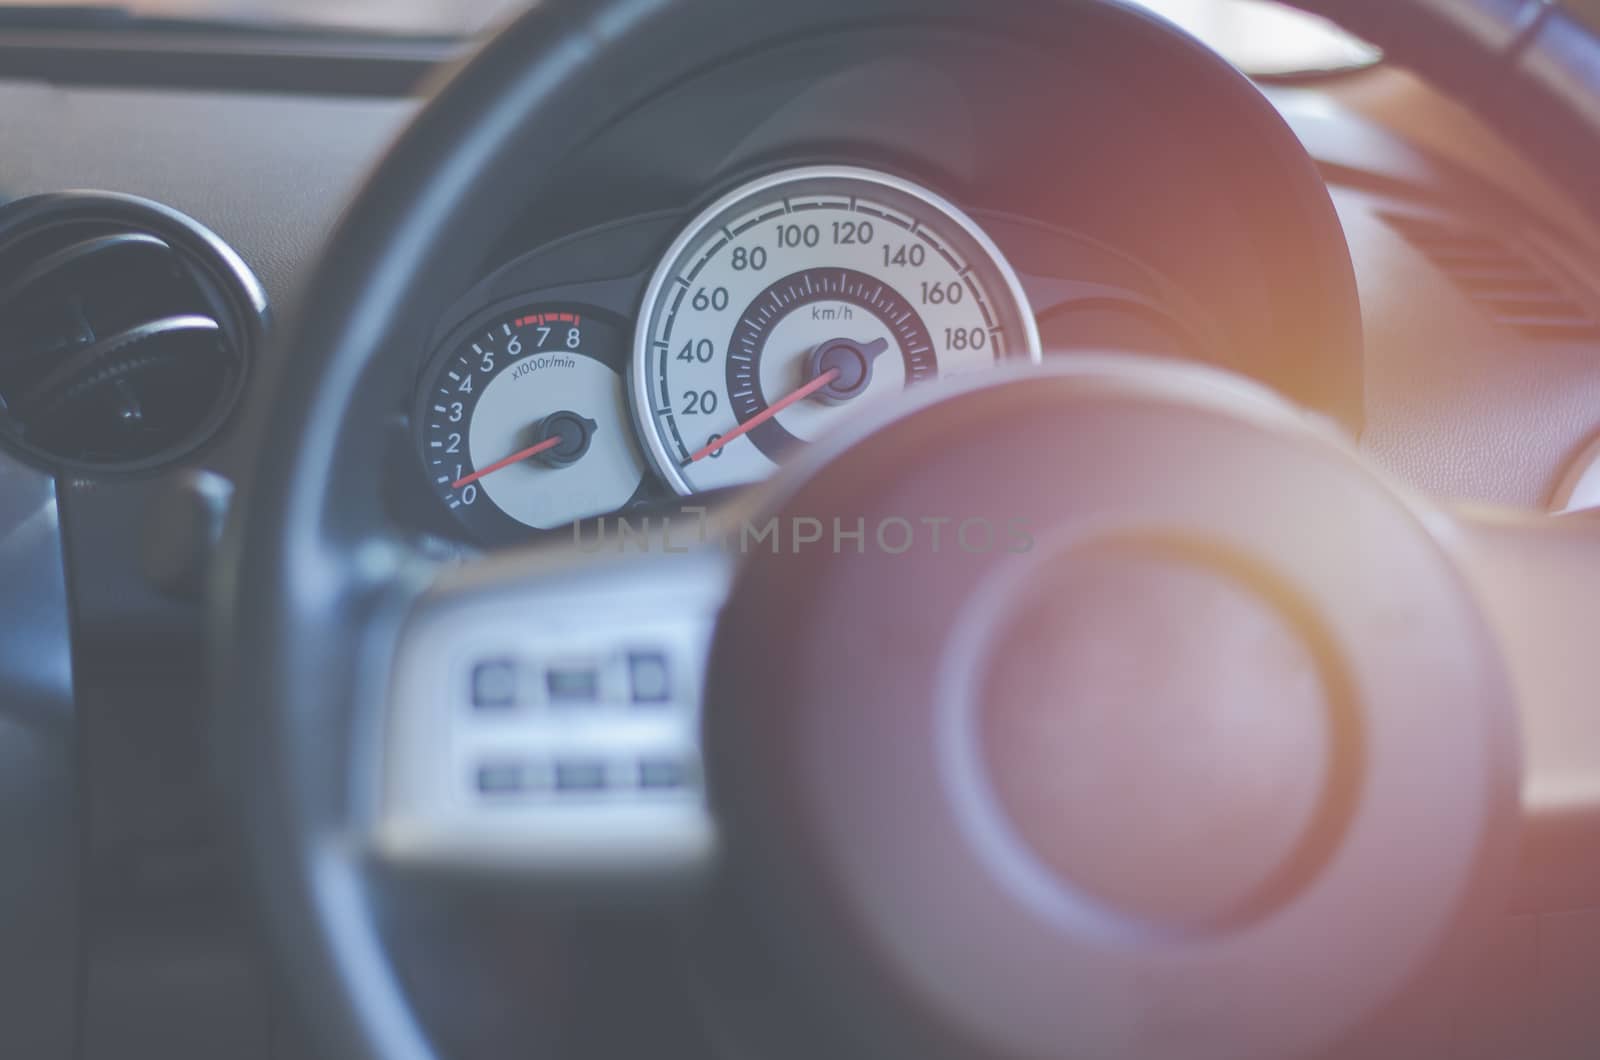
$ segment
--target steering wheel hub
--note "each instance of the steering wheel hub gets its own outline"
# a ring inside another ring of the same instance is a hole
[[[1056,368],[935,401],[850,446],[847,461],[822,453],[777,508],[778,518],[868,529],[894,520],[970,530],[886,556],[866,546],[747,554],[720,625],[709,674],[707,742],[734,872],[771,907],[763,917],[829,1011],[854,1013],[851,1051],[872,1055],[928,1055],[1059,1056],[1068,1043],[1098,1057],[1280,1057],[1326,1047],[1371,1014],[1432,958],[1473,898],[1479,858],[1505,844],[1517,766],[1505,679],[1472,602],[1424,524],[1335,440],[1253,388],[1192,369],[1119,360]],[[1034,456],[1021,474],[995,476],[1019,452]]]
[[[947,658],[968,659],[967,644],[978,645],[975,671],[956,680],[956,736],[981,761],[963,764],[983,811],[980,826],[1001,837],[1002,872],[1019,879],[1024,897],[1043,891],[1045,906],[1093,902],[1124,931],[1208,931],[1266,911],[1285,891],[1283,876],[1299,871],[1301,851],[1332,788],[1336,720],[1318,654],[1288,611],[1202,550],[1156,540],[1114,539],[1080,544],[1007,571],[989,592],[980,592],[947,649]]]

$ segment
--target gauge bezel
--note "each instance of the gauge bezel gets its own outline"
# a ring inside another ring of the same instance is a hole
[[[999,277],[1003,289],[994,294],[1008,299],[1021,326],[1021,350],[1005,359],[1042,362],[1040,334],[1030,300],[1015,270],[994,240],[971,216],[953,202],[922,184],[877,169],[841,164],[822,164],[779,169],[737,185],[695,214],[665,250],[646,287],[635,321],[632,353],[627,368],[627,390],[639,440],[656,475],[681,497],[697,494],[664,442],[651,405],[648,374],[643,370],[651,354],[651,335],[658,303],[688,250],[699,241],[718,217],[742,203],[787,185],[820,180],[841,180],[878,186],[920,202],[950,223],[986,257],[990,273]]]

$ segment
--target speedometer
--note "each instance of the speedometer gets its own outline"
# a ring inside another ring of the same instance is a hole
[[[845,167],[810,167],[773,174],[737,189],[697,217],[670,248],[647,290],[635,340],[632,387],[635,415],[657,471],[681,495],[765,478],[793,446],[822,436],[840,417],[918,382],[986,369],[1007,358],[1039,359],[1038,331],[1019,280],[994,243],[958,208],[925,188],[876,171]]]

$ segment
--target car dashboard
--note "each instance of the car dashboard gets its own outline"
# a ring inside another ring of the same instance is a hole
[[[396,533],[444,556],[599,536],[672,505],[712,503],[771,474],[785,452],[836,423],[877,373],[893,383],[1041,357],[1130,354],[1216,364],[1278,390],[1352,437],[1396,479],[1415,492],[1559,511],[1567,482],[1600,428],[1600,289],[1590,232],[1525,175],[1498,169],[1493,141],[1450,159],[1386,117],[1384,102],[1404,97],[1468,122],[1403,74],[1382,67],[1316,83],[1253,85],[1200,48],[1148,23],[1054,48],[972,41],[952,26],[891,26],[739,56],[706,69],[580,145],[498,230],[464,232],[457,250],[471,278],[383,366],[390,421],[369,485]],[[218,389],[218,413],[160,459],[120,467],[13,445],[0,446],[0,579],[10,602],[0,735],[3,771],[36,796],[0,807],[0,841],[36,851],[31,871],[1,911],[0,993],[41,999],[0,1028],[0,1054],[45,1057],[78,1034],[78,1056],[302,1056],[231,881],[206,767],[203,579],[231,494],[249,490],[274,393],[288,385],[274,351],[313,282],[318,252],[367,172],[420,105],[415,94],[78,84],[66,78],[0,80],[0,224],[38,195],[135,196],[176,214],[175,243],[198,231],[230,250],[218,285],[240,284],[237,387]],[[839,361],[785,366],[754,405],[736,356],[741,334],[753,349],[776,334],[796,352],[834,345]],[[1535,916],[1511,918],[1502,943],[1534,974]],[[1032,107],[1022,86],[1043,76],[1066,82],[1073,109]],[[774,407],[779,390],[828,377],[838,400]],[[82,1032],[57,1000],[82,988]],[[936,337],[940,358],[919,362],[920,336]],[[135,228],[161,214],[114,215]],[[1523,1015],[1495,1031],[1517,1041]]]

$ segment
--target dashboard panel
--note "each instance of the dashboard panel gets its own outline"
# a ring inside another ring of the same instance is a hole
[[[374,487],[400,530],[446,550],[490,548],[565,534],[557,518],[462,520],[428,468],[435,381],[495,329],[581,329],[579,345],[628,416],[593,422],[642,439],[595,480],[613,487],[579,506],[620,513],[649,510],[677,491],[652,465],[631,404],[629,373],[652,279],[696,220],[725,196],[770,174],[814,166],[864,167],[931,190],[972,221],[1011,266],[1044,352],[1119,350],[1193,358],[1248,374],[1359,432],[1371,454],[1415,487],[1466,497],[1539,506],[1558,477],[1562,463],[1600,430],[1593,342],[1529,341],[1494,324],[1385,219],[1399,212],[1470,217],[1495,237],[1524,242],[1528,221],[1517,203],[1483,189],[1339,103],[1337,89],[1279,92],[1299,141],[1255,88],[1198,51],[1127,18],[1047,48],[934,21],[734,55],[639,104],[568,158],[550,184],[529,188],[524,209],[463,250],[474,265],[395,347],[381,375],[393,413]],[[165,473],[109,478],[62,475],[57,484],[73,631],[76,714],[63,708],[63,747],[73,724],[92,736],[82,757],[96,781],[82,792],[93,827],[81,848],[45,851],[33,867],[51,895],[74,895],[83,877],[95,880],[86,911],[98,934],[82,948],[85,969],[60,976],[87,982],[81,1056],[178,1055],[167,1039],[194,1009],[229,1014],[207,1027],[208,1055],[258,1055],[271,1007],[257,997],[252,959],[195,932],[200,955],[176,945],[174,962],[192,978],[151,976],[131,955],[143,910],[102,898],[142,893],[138,880],[189,878],[196,850],[210,851],[193,712],[203,696],[194,648],[206,626],[205,609],[154,587],[143,571],[140,527],[172,503],[174,480],[205,471],[248,491],[263,418],[286,381],[273,349],[262,351],[233,421],[207,447]],[[143,194],[190,214],[228,240],[262,279],[276,322],[292,318],[327,230],[417,101],[254,92],[83,88],[63,83],[0,81],[0,200],[82,186]],[[0,954],[0,980],[22,991],[47,985],[38,968]],[[1062,87],[1053,99],[1018,104],[1018,85],[1053,77]],[[1594,278],[1576,267],[1580,300],[1593,302]],[[447,1034],[470,1040],[482,1025],[448,1027]],[[0,1034],[0,1051],[37,1054]],[[56,1014],[48,1003],[29,1006],[39,1021]],[[198,1005],[191,972],[206,969]],[[18,468],[40,486],[50,475]]]
[[[971,234],[967,247],[950,246],[908,214],[886,221],[886,207],[837,195],[842,220],[808,220],[803,186],[790,203],[755,209],[750,217],[782,212],[745,232],[720,221],[708,227],[729,258],[723,282],[707,282],[706,262],[677,260],[728,203],[724,187],[708,190],[709,207],[625,217],[538,247],[502,266],[458,299],[412,364],[416,393],[397,422],[390,501],[401,524],[461,546],[494,547],[561,533],[578,520],[656,507],[676,497],[757,481],[769,474],[784,446],[921,378],[942,377],[1016,357],[1113,349],[1163,356],[1218,360],[1218,327],[1174,286],[1127,254],[1090,237],[1029,218],[980,209],[971,214],[904,177],[851,168],[843,171],[931,194]],[[856,380],[872,393],[806,395],[769,416],[770,406],[820,374],[799,361],[826,355],[835,331],[890,367]],[[547,430],[553,416],[565,423],[575,451],[563,457]],[[645,315],[652,301],[675,305],[679,320]],[[693,436],[700,461],[678,431],[697,420],[709,423]],[[690,482],[679,469],[696,463],[716,472]],[[741,440],[749,450],[742,468],[726,452]],[[979,260],[996,274],[981,287]],[[697,298],[707,319],[690,322]],[[932,255],[943,271],[921,269]]]
[[[565,157],[484,251],[481,267],[414,345],[394,352],[409,368],[396,408],[385,499],[401,526],[448,546],[493,547],[563,530],[573,518],[601,517],[764,479],[789,447],[908,382],[1024,356],[1112,350],[1204,361],[1251,375],[1357,431],[1362,423],[1361,328],[1348,252],[1323,183],[1286,126],[1250,83],[1190,41],[1127,11],[1085,7],[1094,32],[1053,42],[1019,40],[1002,25],[967,26],[930,7],[928,19],[770,43],[714,61],[641,100]],[[582,334],[556,371],[589,375],[590,409],[570,408],[520,375],[529,415],[476,436],[468,406],[496,409],[507,401],[458,391],[499,377],[510,346],[544,356],[544,314]],[[560,414],[578,458],[566,464],[546,419]],[[527,498],[539,480],[570,499],[549,509]],[[769,338],[783,354],[739,362],[740,349],[765,349]],[[831,368],[858,374],[802,393]],[[806,312],[855,320],[801,319],[794,309],[816,297]],[[638,452],[600,442],[628,432]],[[1055,83],[1050,99],[1026,87]],[[494,370],[467,375],[473,360]]]

